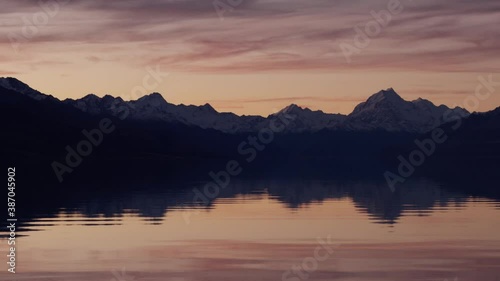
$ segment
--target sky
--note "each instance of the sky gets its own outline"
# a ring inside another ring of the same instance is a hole
[[[16,77],[38,90],[59,98],[79,98],[89,94],[121,96],[125,99],[137,99],[142,93],[159,92],[171,103],[199,105],[209,103],[217,110],[246,114],[267,115],[293,103],[316,110],[335,113],[349,113],[360,102],[379,90],[393,87],[404,99],[413,100],[422,97],[439,104],[464,107],[472,111],[487,111],[500,106],[500,86],[485,100],[476,105],[470,102],[482,76],[500,82],[500,1],[496,0],[369,0],[143,0],[139,1],[125,0],[20,0],[14,1],[0,0],[0,76]]]

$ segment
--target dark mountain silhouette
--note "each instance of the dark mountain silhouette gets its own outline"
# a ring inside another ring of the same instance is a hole
[[[486,179],[491,179],[491,180],[500,178],[499,168],[500,158],[500,107],[492,111],[484,113],[475,113],[460,122],[453,122],[441,126],[449,137],[448,141],[437,147],[435,156],[429,159],[429,163],[424,168],[424,172],[432,175],[436,177],[447,178],[461,178],[469,181],[474,186],[476,182]],[[482,185],[477,185],[475,189],[481,189]],[[498,186],[496,179],[492,184]],[[496,187],[491,187],[488,189],[499,189]]]
[[[458,107],[451,109],[444,105],[436,106],[430,101],[419,99],[412,101],[404,101],[392,88],[376,93],[357,106],[351,114],[347,115],[325,113],[321,111],[315,111],[292,104],[284,109],[265,118],[260,116],[241,116],[231,113],[218,113],[209,103],[202,106],[184,105],[176,105],[169,103],[158,93],[153,93],[132,101],[127,101],[107,95],[101,98],[91,94],[79,99],[67,99],[61,102],[93,116],[106,115],[117,117],[122,116],[126,111],[127,119],[139,121],[162,121],[168,123],[176,123],[208,129],[213,129],[227,133],[252,133],[269,127],[271,122],[278,114],[286,112],[296,117],[293,123],[286,127],[284,131],[289,133],[316,132],[324,129],[329,130],[340,130],[365,131],[380,130],[402,132],[423,133],[435,127],[444,123],[443,116],[444,112],[451,110],[465,117],[469,114],[466,110]],[[14,78],[0,78],[0,86],[38,100],[48,99],[54,101],[58,100],[50,96],[45,95]]]
[[[103,135],[102,141],[69,172],[65,172],[63,185],[84,182],[142,179],[151,182],[167,178],[199,178],[206,181],[208,171],[223,170],[228,160],[237,160],[243,168],[242,177],[285,177],[344,178],[367,178],[382,179],[386,170],[397,171],[398,155],[406,155],[416,148],[413,140],[429,137],[431,133],[421,134],[439,125],[449,134],[449,140],[438,146],[435,153],[415,172],[416,176],[442,177],[446,180],[458,177],[456,171],[462,171],[459,176],[473,179],[482,174],[493,181],[499,165],[499,110],[469,115],[461,108],[450,109],[444,106],[435,106],[427,100],[405,101],[392,89],[378,92],[360,105],[348,116],[313,111],[294,105],[267,117],[251,116],[240,116],[230,113],[219,113],[209,105],[199,106],[174,105],[167,102],[160,94],[156,93],[128,102],[109,96],[100,98],[92,94],[78,100],[60,100],[42,93],[13,78],[1,78],[0,83],[0,111],[4,136],[1,147],[1,153],[6,165],[15,165],[35,182],[59,183],[53,165],[55,161],[67,166],[68,148],[76,150],[82,140],[88,141],[82,130],[89,132],[98,128],[103,118],[108,118],[115,129],[111,133]],[[249,137],[258,139],[260,130],[267,129],[283,116],[290,117],[284,130],[275,134],[270,142],[251,147]],[[449,110],[462,120],[460,127],[455,129],[456,121],[445,124],[442,115]],[[232,132],[223,132],[230,127]]]

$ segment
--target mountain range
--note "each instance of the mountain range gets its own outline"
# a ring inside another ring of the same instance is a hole
[[[444,123],[445,112],[449,111],[466,118],[470,113],[463,108],[457,107],[451,109],[444,105],[435,106],[432,102],[421,98],[411,101],[406,101],[399,96],[393,88],[377,92],[361,103],[349,115],[325,113],[319,110],[315,111],[292,104],[281,110],[295,117],[293,123],[286,127],[286,132],[290,133],[317,132],[323,130],[339,130],[362,131],[383,130],[387,131],[424,133]],[[114,97],[107,95],[101,98],[93,94],[87,95],[79,99],[67,99],[60,101],[90,115],[109,115],[117,117],[125,109],[128,113],[127,117],[132,120],[157,121],[195,126],[205,129],[214,129],[229,134],[258,132],[262,128],[269,127],[269,123],[279,112],[266,117],[258,116],[239,116],[233,113],[222,113],[217,111],[208,103],[202,106],[186,105],[177,105],[167,102],[160,93],[151,93],[136,100],[126,101],[119,97]],[[20,93],[38,101],[44,100],[59,101],[58,99],[35,90],[19,80],[10,78],[0,78],[0,87]]]
[[[105,117],[111,120],[115,130],[103,137],[99,145],[77,165],[64,174],[64,183],[81,182],[138,180],[152,182],[166,178],[184,178],[206,180],[208,172],[223,169],[230,160],[237,160],[244,168],[244,175],[250,177],[275,177],[350,178],[371,177],[383,180],[384,171],[398,171],[399,155],[408,156],[417,148],[415,140],[432,139],[433,128],[438,126],[446,132],[447,142],[435,146],[435,151],[414,174],[455,179],[458,174],[461,182],[498,178],[500,158],[500,108],[484,113],[470,113],[459,107],[451,109],[443,105],[437,106],[426,100],[405,101],[392,89],[379,91],[360,104],[348,115],[332,114],[312,110],[293,104],[268,116],[241,116],[231,113],[220,113],[208,104],[201,106],[170,104],[157,92],[133,101],[125,101],[118,97],[88,95],[80,99],[67,99],[62,101],[50,95],[43,94],[15,78],[0,78],[0,125],[3,137],[0,141],[0,154],[4,165],[14,165],[26,175],[26,192],[43,182],[60,185],[53,168],[53,162],[68,163],[68,152],[89,138],[82,132],[95,130]],[[271,128],[274,121],[285,115],[293,116],[285,130],[276,134],[271,142],[254,146],[250,145],[250,138],[261,137],[262,128]],[[123,118],[123,109],[129,113]],[[447,120],[446,116],[453,116],[453,120]]]

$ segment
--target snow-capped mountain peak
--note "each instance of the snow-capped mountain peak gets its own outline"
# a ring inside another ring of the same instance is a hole
[[[444,116],[446,111],[451,109],[444,105],[436,106],[431,102],[422,98],[412,101],[407,101],[403,99],[391,88],[379,92],[373,95],[364,102],[359,104],[347,118],[347,126],[352,129],[378,129],[390,131],[405,131],[422,133],[432,129],[440,125],[444,122]],[[466,110],[461,109],[452,109],[463,112],[467,116]]]
[[[300,106],[296,104],[293,103],[287,106],[275,113],[271,114],[272,116],[285,113],[291,114],[292,113],[299,114],[302,112],[307,111],[311,111],[307,108],[303,108]]]
[[[431,102],[421,98],[411,101],[405,101],[392,87],[375,93],[365,101],[356,106],[352,113],[348,115],[325,113],[319,110],[312,110],[293,103],[279,111],[266,117],[256,116],[241,116],[231,113],[220,113],[207,103],[201,106],[191,105],[175,105],[167,102],[160,93],[152,93],[132,101],[125,101],[121,98],[108,95],[101,98],[91,93],[80,99],[67,99],[62,102],[89,114],[94,115],[107,114],[117,116],[123,111],[123,107],[127,108],[129,113],[126,118],[145,121],[152,120],[185,124],[191,126],[196,126],[206,129],[213,129],[228,133],[253,133],[270,126],[270,122],[281,113],[293,116],[286,128],[285,132],[314,132],[322,130],[380,130],[422,133],[442,124],[447,111],[452,110],[462,117],[466,117],[470,114],[465,109],[457,107],[452,109],[444,105],[436,106]],[[61,102],[51,96],[45,95],[31,88],[24,83],[14,78],[0,78],[0,87],[15,91],[37,100],[49,98],[57,102]]]
[[[0,77],[0,86],[7,89],[15,91],[28,96],[36,100],[42,100],[52,96],[42,94],[38,91],[33,89],[29,86],[23,82],[15,78],[11,77]]]
[[[157,107],[162,106],[167,104],[167,102],[160,93],[155,92],[148,95],[146,95],[140,98],[136,101],[135,102],[140,105],[147,105]]]
[[[306,107],[302,107],[296,104],[292,104],[284,108],[276,113],[270,115],[267,119],[271,119],[282,114],[286,114],[293,117],[292,121],[287,127],[286,131],[291,132],[315,132],[323,129],[334,128],[340,124],[344,120],[346,116],[341,114],[331,114],[325,113],[320,110],[312,110]]]
[[[396,92],[393,88],[387,88],[389,89],[379,91],[379,92],[371,96],[368,100],[368,102],[378,102],[384,100],[391,102],[399,102],[404,101]]]
[[[213,108],[209,103],[207,103],[199,107],[201,109],[204,111],[212,113],[218,113],[218,111]]]
[[[373,110],[379,107],[400,107],[405,105],[406,101],[399,96],[393,88],[388,89],[379,91],[371,96],[365,101],[356,106],[351,115],[356,114],[364,110]]]

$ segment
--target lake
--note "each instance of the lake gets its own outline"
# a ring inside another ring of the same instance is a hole
[[[23,213],[22,227],[17,234],[17,275],[0,272],[0,280],[103,280],[107,281],[154,280],[435,280],[500,280],[500,202],[497,198],[467,194],[429,180],[417,180],[401,185],[394,192],[384,184],[361,181],[322,181],[242,180],[233,182],[208,202],[194,201],[193,189],[202,189],[204,182],[175,182],[151,185],[130,184],[126,187],[114,186],[108,190],[70,193],[49,204],[32,205],[29,212]],[[1,256],[6,256],[6,239],[2,238]]]

